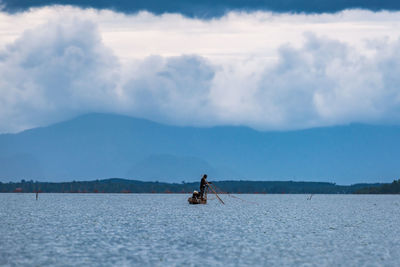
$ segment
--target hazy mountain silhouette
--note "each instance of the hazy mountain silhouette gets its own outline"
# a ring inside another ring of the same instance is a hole
[[[202,128],[169,126],[146,120],[117,115],[103,114],[89,114],[64,122],[15,134],[0,134],[0,181],[38,180],[45,181],[64,181],[98,179],[110,177],[118,177],[142,180],[177,181],[196,181],[204,171],[210,174],[210,179],[289,180],[327,181],[348,184],[359,182],[390,182],[400,174],[400,126],[389,126],[351,125],[282,132],[260,132],[244,127],[224,127]]]

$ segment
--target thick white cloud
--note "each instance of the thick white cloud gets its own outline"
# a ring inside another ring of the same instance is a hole
[[[122,86],[123,97],[125,104],[126,113],[134,113],[135,115],[170,121],[171,123],[188,124],[192,123],[193,117],[197,120],[205,119],[207,114],[212,115],[210,112],[210,100],[209,95],[216,69],[205,59],[197,56],[185,56],[165,58],[153,56],[141,61],[138,66],[127,73],[128,79]]]
[[[40,9],[16,15],[0,14],[0,36],[6,36],[7,42],[0,51],[0,132],[16,131],[57,121],[76,115],[89,112],[116,112],[181,125],[213,125],[228,124],[245,125],[262,129],[291,129],[356,122],[377,123],[400,123],[400,43],[396,19],[400,18],[399,13],[345,12],[335,15],[278,15],[262,13],[246,14],[232,13],[218,20],[204,21],[185,18],[178,15],[155,16],[147,13],[129,16],[109,12],[58,7]],[[32,17],[31,27],[23,22]],[[15,27],[6,30],[6,26],[15,23]],[[84,21],[77,17],[85,13]],[[262,35],[263,30],[270,34]],[[369,33],[371,38],[364,39]]]
[[[400,40],[380,46],[375,51],[374,57],[366,57],[355,48],[344,43],[306,33],[306,42],[300,49],[289,45],[282,46],[279,50],[277,63],[263,68],[246,77],[240,77],[240,69],[223,76],[227,86],[222,82],[217,90],[227,92],[231,89],[239,91],[239,96],[221,106],[216,112],[225,120],[231,123],[238,123],[264,129],[292,129],[341,124],[354,122],[373,123],[399,123],[400,115],[399,111],[400,103],[400,65],[399,56]],[[238,87],[232,86],[236,81],[238,76],[241,81],[237,81]],[[219,99],[215,98],[215,102],[218,108]]]
[[[70,20],[71,21],[52,21],[35,29],[24,32],[22,36],[0,53],[0,101],[1,105],[0,116],[0,127],[2,131],[23,129],[58,119],[62,116],[69,116],[74,113],[89,112],[99,109],[106,110],[115,104],[116,98],[115,87],[118,80],[118,62],[110,50],[103,46],[95,26],[91,22]]]

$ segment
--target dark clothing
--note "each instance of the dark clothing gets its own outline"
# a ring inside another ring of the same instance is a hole
[[[206,178],[203,177],[201,180],[200,185],[200,190],[203,188],[204,189],[207,183]]]
[[[201,180],[200,185],[200,196],[202,200],[204,195],[205,189],[205,188],[209,182],[208,183],[206,179],[204,176]]]
[[[204,187],[200,189],[200,198],[203,199],[204,197],[204,195],[205,187]]]

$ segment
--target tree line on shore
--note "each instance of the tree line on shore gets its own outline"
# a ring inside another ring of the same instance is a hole
[[[396,180],[393,181],[393,182],[389,184],[385,184],[378,186],[370,186],[362,188],[356,191],[355,193],[360,194],[400,194],[400,179]]]
[[[28,193],[38,192],[49,193],[190,193],[194,190],[198,190],[199,182],[180,183],[148,182],[113,178],[104,180],[61,182],[57,183],[49,182],[28,181],[22,180],[19,182],[0,183],[0,192],[5,193],[15,192]],[[336,185],[335,183],[321,182],[270,181],[217,181],[213,183],[220,191],[220,193],[242,193],[279,194],[348,194],[357,193],[361,194],[366,193],[400,193],[400,179],[390,184],[366,184],[342,185]]]

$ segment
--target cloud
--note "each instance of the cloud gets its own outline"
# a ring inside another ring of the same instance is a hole
[[[122,60],[113,50],[107,46],[96,23],[70,16],[57,19],[53,18],[47,23],[25,31],[20,37],[0,51],[0,132],[11,132],[52,123],[88,112],[110,112],[142,117],[172,124],[209,126],[230,124],[248,126],[260,129],[295,129],[356,122],[371,123],[399,123],[400,95],[400,40],[381,38],[369,41],[365,50],[343,41],[311,32],[303,34],[304,42],[280,45],[272,60],[248,54],[238,59],[229,57],[222,63],[197,54],[173,56],[157,55]]]
[[[235,124],[243,124],[262,129],[293,129],[315,127],[350,123],[354,122],[369,123],[399,123],[400,87],[399,70],[400,64],[398,60],[400,41],[382,46],[376,50],[374,57],[367,57],[353,47],[341,42],[305,33],[306,42],[302,47],[296,48],[290,45],[284,45],[278,50],[278,62],[259,71],[255,70],[253,77],[248,76],[245,80],[251,82],[245,87],[241,87],[241,97],[220,109],[219,113],[229,114],[223,117],[227,122]],[[233,72],[229,74],[234,80],[237,73]]]
[[[185,55],[178,57],[163,58],[159,56],[150,57],[140,62],[138,67],[132,69],[128,74],[129,78],[123,85],[123,93],[125,101],[126,112],[145,117],[176,123],[185,124],[190,123],[193,119],[200,120],[209,115],[209,101],[210,103],[209,95],[216,69],[205,59],[201,57]]]
[[[328,0],[311,1],[307,0],[282,0],[278,1],[266,0],[259,1],[253,0],[205,0],[201,1],[193,0],[172,0],[168,1],[158,0],[136,1],[125,0],[105,1],[69,0],[3,0],[4,9],[9,12],[16,12],[28,9],[34,7],[41,7],[51,5],[72,5],[83,8],[109,9],[130,14],[145,10],[156,14],[173,13],[179,13],[189,17],[199,17],[209,19],[222,16],[228,12],[233,11],[243,11],[247,12],[262,11],[305,13],[331,13],[354,8],[366,9],[374,11],[385,10],[400,10],[400,5],[398,1],[392,0],[338,0],[334,1]]]
[[[115,81],[118,75],[118,62],[110,50],[102,45],[97,31],[91,22],[71,20],[61,22],[57,21],[52,21],[33,30],[28,30],[17,40],[0,53],[0,100],[2,108],[0,114],[1,130],[27,128],[51,121],[55,118],[59,119],[61,114],[65,114],[69,116],[73,113],[87,111],[93,111],[100,107],[104,109],[113,105],[115,98]]]
[[[67,21],[55,20],[28,31],[24,32],[22,36],[0,53],[0,102],[2,106],[0,113],[0,131],[4,132],[21,130],[58,121],[79,114],[91,112],[116,112],[166,121],[190,122],[193,116],[207,113],[208,94],[214,74],[214,67],[205,59],[198,56],[186,56],[165,58],[158,56],[149,57],[143,60],[134,61],[124,70],[111,50],[103,45],[97,29],[93,23],[75,18]]]

